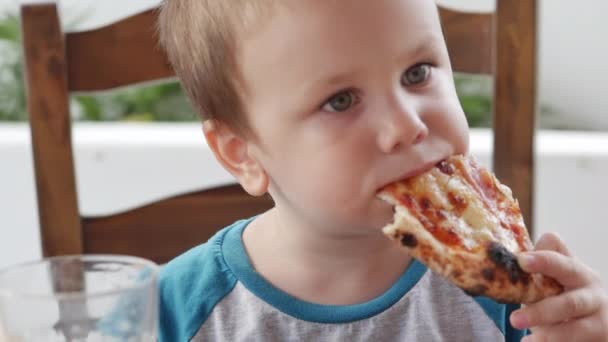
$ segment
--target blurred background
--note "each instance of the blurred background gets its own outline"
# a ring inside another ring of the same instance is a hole
[[[606,80],[608,73],[608,23],[602,14],[608,13],[608,2],[604,0],[588,0],[577,2],[566,0],[539,0],[539,31],[538,90],[539,98],[535,219],[537,232],[556,231],[567,239],[574,250],[583,260],[599,270],[608,282],[608,266],[601,261],[607,258],[603,249],[608,239],[608,211],[603,208],[604,198],[602,190],[608,190],[608,117],[605,113],[608,103]],[[80,209],[86,215],[100,215],[116,212],[186,190],[230,182],[232,178],[216,164],[203,139],[197,117],[177,81],[158,85],[133,87],[102,93],[73,95],[71,102]],[[21,42],[17,0],[0,0],[0,266],[40,257],[35,194],[23,76]],[[458,74],[455,80],[460,99],[472,130],[472,152],[489,165],[491,158],[491,94],[492,78]],[[159,0],[103,0],[61,0],[59,6],[64,31],[77,31],[94,29],[159,4]],[[441,5],[475,11],[490,11],[496,6],[494,0],[436,0]]]

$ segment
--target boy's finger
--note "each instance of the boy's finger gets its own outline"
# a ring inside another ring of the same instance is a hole
[[[568,292],[558,296],[550,297],[525,307],[514,312],[510,317],[512,326],[519,329],[557,324],[569,320],[590,315],[600,309],[602,301],[594,291],[585,288]]]
[[[564,255],[569,256],[573,256],[569,250],[566,245],[560,237],[555,233],[547,233],[543,234],[537,242],[534,250],[551,250],[556,251]]]
[[[607,330],[606,325],[602,321],[600,316],[595,316],[591,318],[578,319],[570,321],[566,323],[535,329],[532,334],[521,340],[523,342],[551,342],[594,341],[605,341]]]
[[[539,251],[528,252],[518,255],[518,261],[522,269],[530,273],[539,273],[553,278],[567,288],[578,288],[596,281],[595,273],[585,265],[576,259],[554,251],[543,250]]]

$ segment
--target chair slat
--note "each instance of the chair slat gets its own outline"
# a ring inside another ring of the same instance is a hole
[[[68,63],[68,83],[70,91],[94,91],[105,90],[133,84],[173,77],[174,72],[157,41],[156,27],[157,9],[152,9],[99,29],[88,31],[70,33],[66,34],[66,51]]]
[[[495,73],[494,135],[494,149],[493,162],[497,176],[512,189],[520,204],[530,235],[534,234],[533,225],[534,153],[534,135],[537,108],[536,87],[537,78],[536,71],[537,56],[536,43],[537,31],[536,20],[537,10],[536,1],[531,0],[519,1],[497,1],[497,65]]]
[[[205,241],[222,228],[240,219],[258,214],[272,207],[272,200],[268,197],[254,197],[249,195],[238,185],[230,185],[219,188],[191,193],[156,202],[152,204],[120,214],[98,218],[84,218],[83,223],[86,253],[112,253],[138,255],[162,263]]]
[[[494,13],[475,13],[459,12],[441,7],[440,6],[439,11],[453,70],[459,72],[479,74],[493,74],[493,27]]]
[[[62,33],[55,4],[39,4],[37,5],[24,5],[21,9],[28,110],[31,130],[42,245],[43,255],[48,256],[80,253],[82,249],[82,238],[73,165],[68,95],[66,76],[66,64]]]

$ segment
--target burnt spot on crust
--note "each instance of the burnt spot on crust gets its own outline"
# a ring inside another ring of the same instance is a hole
[[[466,293],[471,296],[479,296],[483,295],[487,292],[488,288],[484,285],[481,285],[481,284],[465,290],[465,294]]]
[[[415,248],[418,244],[417,238],[413,235],[408,233],[406,233],[402,235],[401,240],[402,245],[413,248],[414,246]]]
[[[507,272],[509,279],[513,284],[521,282],[527,285],[530,279],[530,275],[521,269],[517,261],[516,256],[499,243],[493,242],[487,246],[487,254],[491,261],[500,269],[502,269]]]
[[[481,273],[484,279],[491,282],[495,280],[495,273],[493,269],[489,268],[484,268]]]
[[[443,173],[449,175],[453,175],[455,171],[452,165],[446,160],[442,161],[437,164],[437,168]]]

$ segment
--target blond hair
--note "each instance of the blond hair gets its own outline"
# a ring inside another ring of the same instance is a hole
[[[169,60],[193,104],[204,120],[209,119],[220,122],[242,133],[247,133],[249,129],[244,111],[243,100],[239,94],[242,90],[236,64],[236,54],[237,36],[245,31],[251,23],[253,17],[269,7],[270,0],[164,0],[160,8],[158,24],[160,44],[166,52]]]

